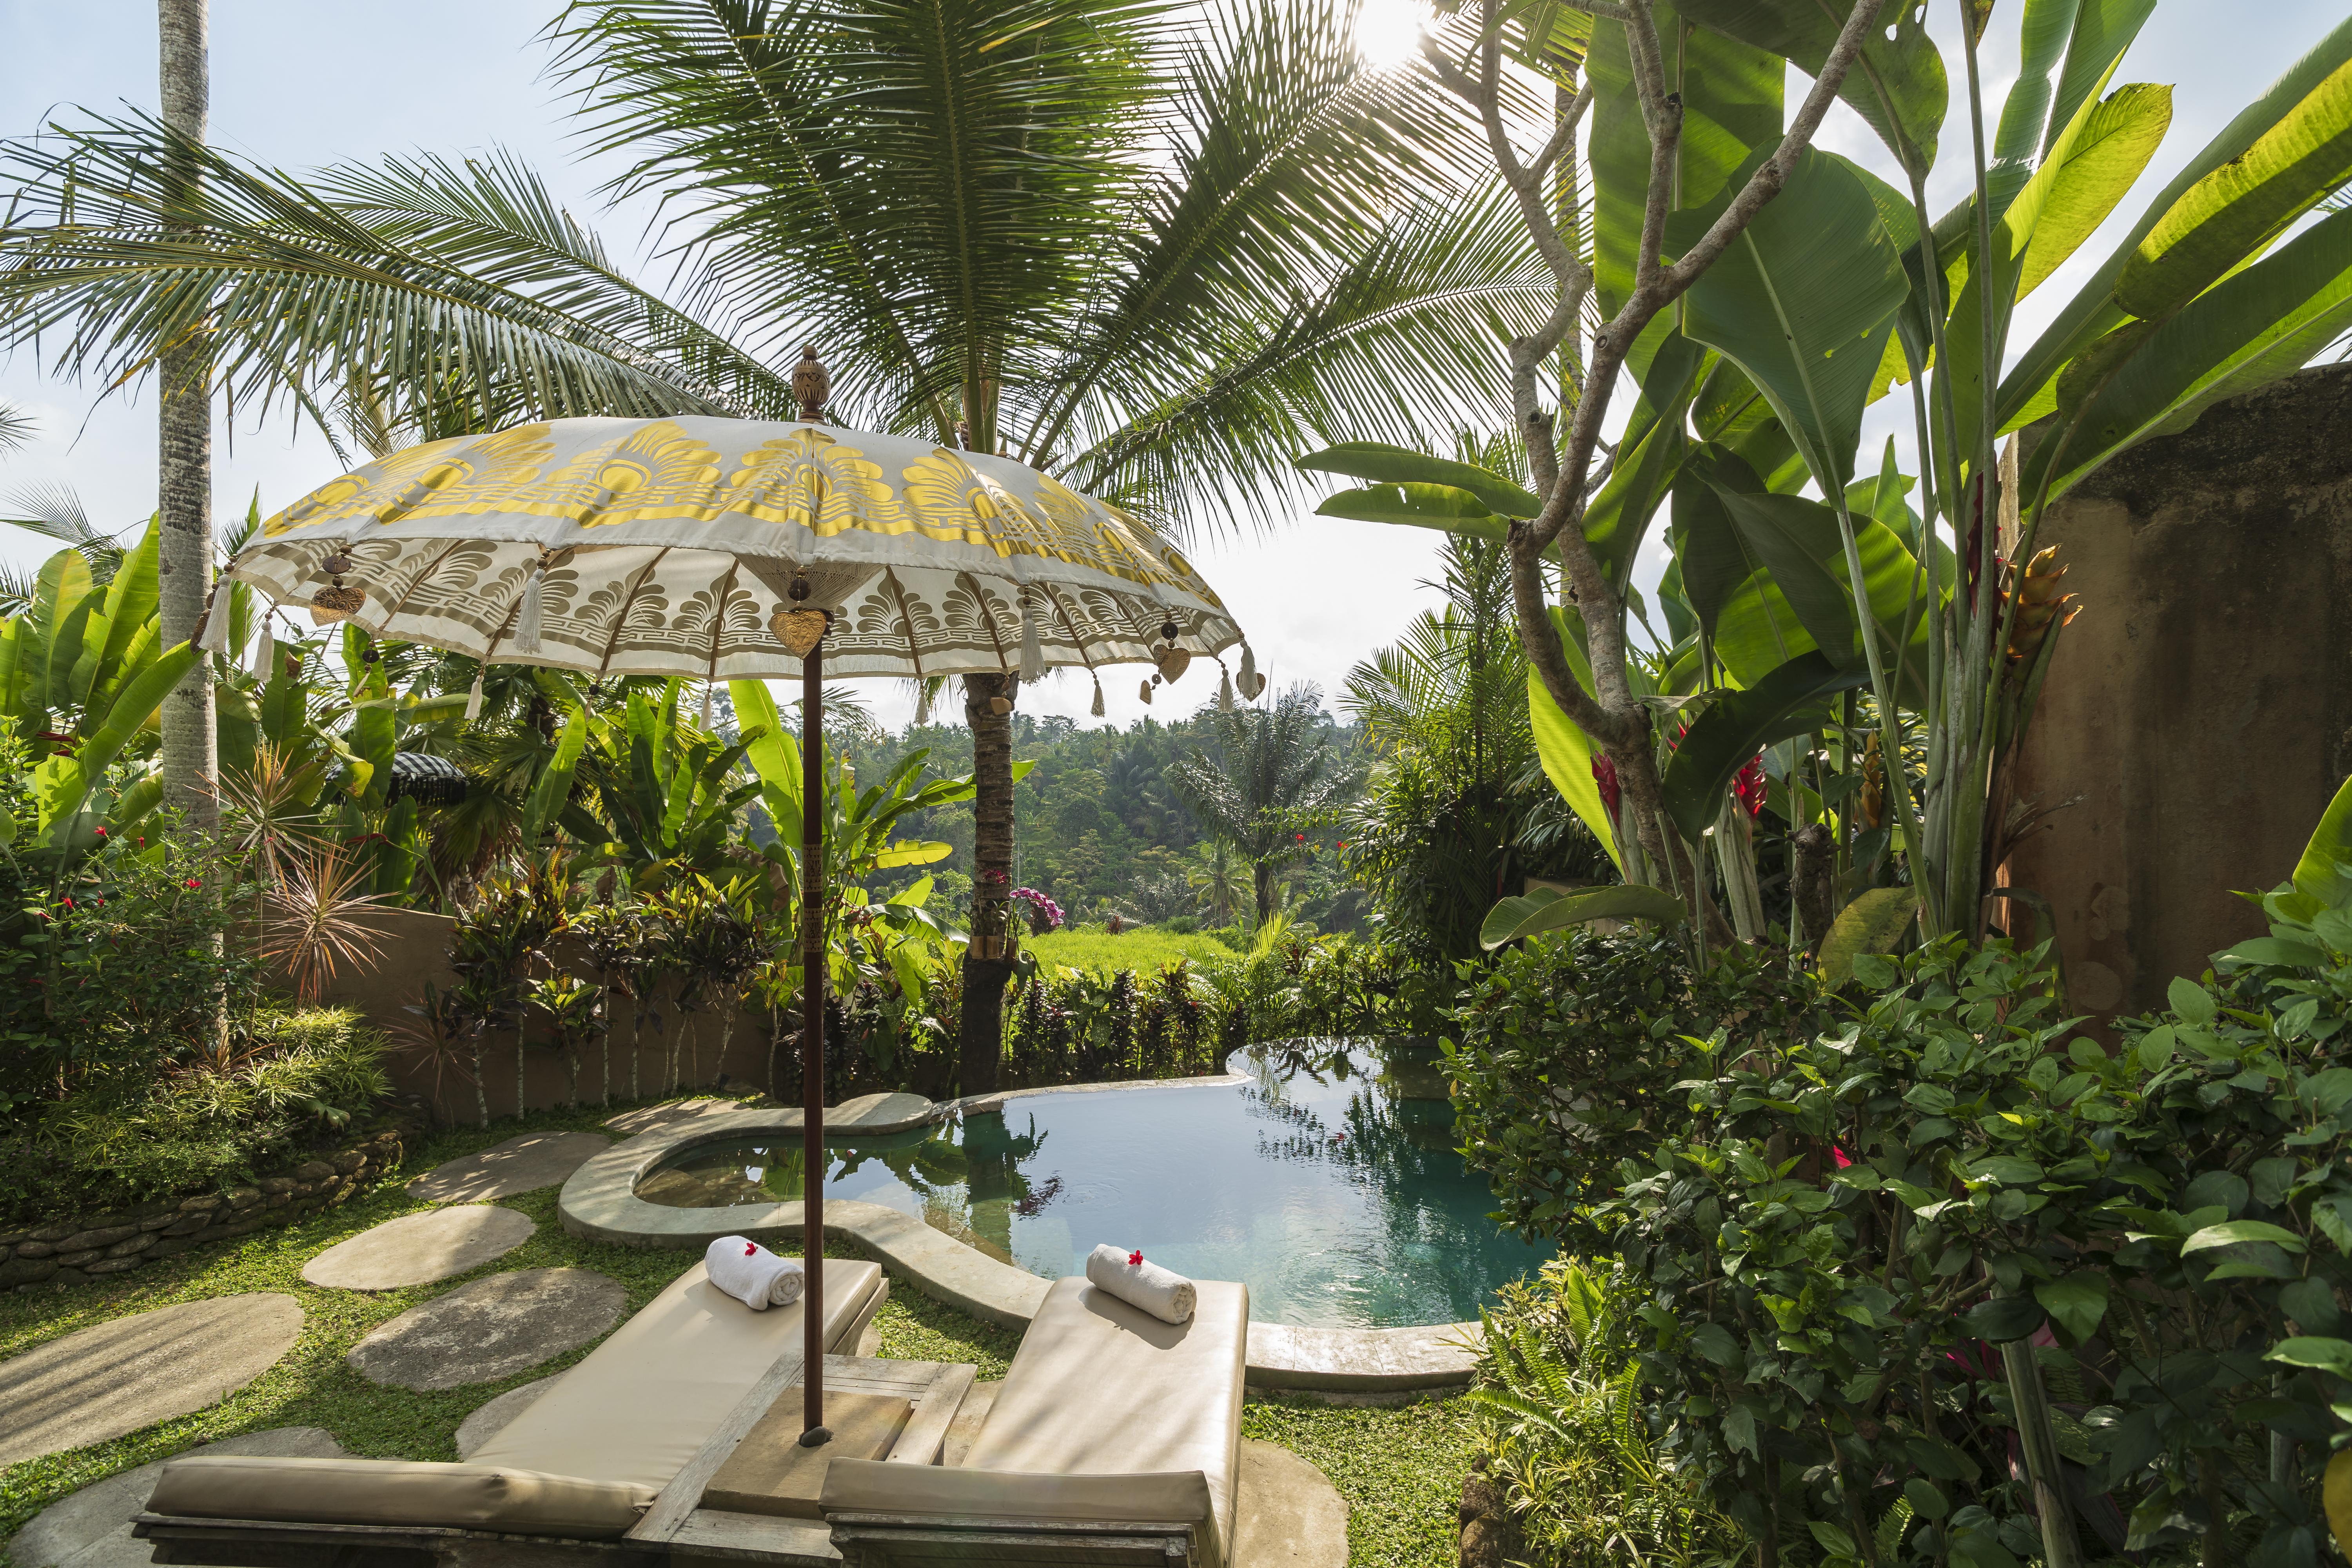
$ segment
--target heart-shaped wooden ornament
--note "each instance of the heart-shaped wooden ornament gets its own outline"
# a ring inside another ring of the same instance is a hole
[[[1170,647],[1160,651],[1154,661],[1163,679],[1171,684],[1181,677],[1189,667],[1192,657],[1189,651],[1180,647]]]
[[[1255,700],[1264,691],[1267,684],[1267,677],[1262,672],[1253,671],[1236,678],[1236,686],[1246,700]]]
[[[771,617],[769,626],[775,637],[794,656],[805,658],[822,641],[829,628],[829,616],[821,609],[798,608],[779,611]]]

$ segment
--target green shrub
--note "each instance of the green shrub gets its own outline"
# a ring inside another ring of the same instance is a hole
[[[121,1081],[49,1104],[0,1151],[0,1198],[13,1219],[89,1210],[247,1182],[331,1139],[391,1091],[382,1063],[387,1047],[382,1035],[346,1009],[310,1009],[254,1017],[250,1041],[231,1052],[168,1070],[143,1086]]]
[[[1502,1207],[1499,1218],[1530,1240],[1552,1240],[1571,1255],[1601,1256],[1606,1241],[1590,1226],[1590,1206],[1615,1193],[1620,1163],[1677,1132],[1684,1115],[1680,1099],[1669,1092],[1700,1059],[1690,1040],[1719,1030],[1740,1048],[1762,1047],[1811,1033],[1822,1015],[1812,981],[1786,972],[1784,960],[1758,949],[1736,947],[1697,973],[1681,940],[1671,934],[1580,931],[1506,948],[1465,990],[1453,1016],[1444,1059],[1454,1084],[1457,1131],[1471,1165],[1486,1171]]]
[[[1485,1313],[1477,1380],[1468,1397],[1480,1415],[1481,1449],[1516,1513],[1535,1563],[1557,1568],[1616,1568],[1626,1562],[1729,1563],[1741,1555],[1745,1542],[1732,1522],[1706,1503],[1656,1451],[1643,1414],[1639,1365],[1612,1352],[1612,1319],[1631,1297],[1610,1289],[1602,1274],[1572,1259],[1546,1264],[1538,1278],[1506,1286],[1498,1307]]]

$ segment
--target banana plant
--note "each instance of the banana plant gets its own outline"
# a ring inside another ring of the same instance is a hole
[[[530,807],[539,833],[551,821],[607,860],[631,865],[639,889],[651,892],[681,875],[725,876],[741,808],[761,793],[759,784],[741,782],[736,769],[748,752],[745,741],[732,744],[695,726],[680,714],[683,680],[670,679],[656,693],[633,689],[620,715],[604,718],[574,705],[553,760],[535,788]]]

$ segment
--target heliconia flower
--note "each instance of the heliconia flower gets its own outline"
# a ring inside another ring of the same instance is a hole
[[[1604,753],[1593,756],[1591,766],[1604,805],[1612,816],[1617,812],[1622,796],[1622,793],[1613,761]]]
[[[1760,815],[1768,798],[1768,784],[1760,756],[1749,760],[1736,775],[1732,786],[1734,795],[1752,818]]]

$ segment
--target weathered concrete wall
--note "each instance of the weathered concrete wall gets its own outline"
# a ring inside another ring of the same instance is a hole
[[[2161,1006],[2171,976],[2201,973],[2212,952],[2265,930],[2261,911],[2233,896],[2237,889],[2268,889],[2286,879],[2322,810],[2352,765],[2352,366],[2323,366],[2207,411],[2190,429],[2124,453],[2049,510],[2039,542],[2058,545],[2084,613],[2064,631],[2020,763],[2020,794],[2051,803],[2084,796],[2011,855],[2006,878],[2050,900],[2076,1010],[2112,1016]]]
[[[426,1056],[414,1047],[410,1034],[418,1020],[406,1008],[420,1002],[427,983],[446,989],[458,982],[448,963],[453,920],[446,916],[404,910],[380,910],[362,918],[381,943],[377,961],[366,968],[346,968],[324,987],[323,1004],[352,1007],[392,1035],[396,1049],[390,1068],[396,1089],[424,1096],[438,1121],[472,1121],[479,1112],[474,1083],[446,1069],[437,1072]],[[722,1047],[723,1021],[715,1011],[680,1017],[666,986],[658,1007],[666,1026],[658,1033],[650,1023],[635,1047],[638,1086],[647,1095],[658,1092],[667,1053],[675,1040],[679,1079],[698,1087],[717,1083],[723,1075],[730,1086],[768,1086],[768,1019],[750,1007],[740,1011]],[[524,1099],[530,1109],[562,1104],[568,1088],[563,1064],[542,1027],[530,1030],[523,1065]],[[501,1030],[482,1037],[482,1086],[493,1118],[516,1114],[517,1083],[514,1034]],[[632,1008],[625,1000],[609,1037],[614,1098],[627,1097],[632,1081]],[[551,956],[555,970],[593,983],[597,976],[585,951],[566,937],[557,939]],[[582,1065],[579,1089],[583,1101],[597,1100],[603,1082],[604,1057],[593,1043]],[[787,1048],[780,1070],[789,1073],[794,1058]]]

